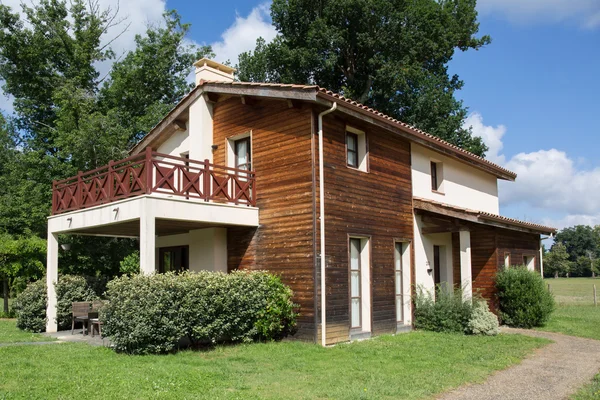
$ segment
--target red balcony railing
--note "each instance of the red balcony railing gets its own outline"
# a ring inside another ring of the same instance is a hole
[[[191,199],[231,204],[256,206],[255,172],[211,164],[208,159],[202,162],[155,152],[148,147],[145,152],[107,165],[63,180],[53,182],[52,215],[90,207],[145,194],[157,193]]]

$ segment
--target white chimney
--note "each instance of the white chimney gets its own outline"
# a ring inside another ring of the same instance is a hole
[[[235,69],[206,58],[202,58],[193,64],[196,68],[195,72],[196,82],[197,86],[201,80],[209,81],[232,82],[234,81],[234,75]]]

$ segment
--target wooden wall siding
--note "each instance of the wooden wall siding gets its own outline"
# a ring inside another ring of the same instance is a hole
[[[496,309],[495,291],[495,279],[497,271],[496,240],[496,233],[494,228],[486,227],[474,227],[471,231],[471,245],[473,292],[482,296],[487,299],[492,309]]]
[[[227,138],[252,131],[252,167],[256,171],[257,203],[260,224],[259,228],[250,228],[229,227],[228,232],[228,270],[243,269],[264,269],[280,275],[284,283],[290,286],[294,293],[294,301],[300,305],[299,331],[297,337],[311,340],[315,339],[314,321],[313,198],[311,146],[311,109],[305,106],[301,108],[289,108],[286,101],[260,101],[252,105],[244,105],[238,97],[215,103],[214,110],[214,144],[219,146],[213,153],[215,163],[226,164]]]
[[[504,268],[504,257],[505,253],[510,253],[510,260],[512,266],[523,265],[523,256],[526,255],[535,256],[535,267],[536,271],[540,272],[539,245],[539,235],[501,229],[497,229],[497,235],[498,257],[497,263],[499,268]]]
[[[386,132],[351,121],[347,121],[331,115],[325,117],[324,123],[326,244],[327,266],[327,342],[331,343],[348,340],[350,324],[349,317],[349,289],[348,236],[370,237],[371,255],[372,333],[376,334],[394,332],[396,327],[394,284],[394,238],[406,238],[412,241],[413,233],[412,195],[409,143]],[[366,132],[369,152],[369,173],[346,167],[345,129],[347,124]],[[317,239],[319,234],[317,225]]]

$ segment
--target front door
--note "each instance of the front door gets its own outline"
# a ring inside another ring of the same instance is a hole
[[[189,246],[178,246],[174,247],[159,248],[159,273],[174,272],[178,273],[189,270]]]
[[[434,257],[434,282],[436,286],[440,284],[441,283],[440,268],[440,246],[435,246],[433,247]]]

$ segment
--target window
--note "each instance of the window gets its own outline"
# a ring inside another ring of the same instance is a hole
[[[351,328],[357,328],[361,327],[361,265],[360,254],[361,246],[360,239],[352,238],[350,240],[350,258],[351,290]]]
[[[435,245],[433,246],[434,264],[434,283],[436,287],[441,284],[441,267],[440,250],[440,246]]]
[[[346,136],[347,158],[347,165],[354,168],[358,168],[358,137],[355,133],[347,132]]]
[[[177,246],[175,247],[159,248],[159,273],[174,272],[178,273],[189,270],[189,246]]]
[[[443,193],[444,176],[443,175],[443,163],[436,161],[430,161],[431,183],[431,187],[432,191],[437,192]]]
[[[369,238],[359,238],[351,237],[348,242],[349,248],[349,283],[350,305],[349,314],[351,334],[360,334],[370,332],[371,328],[370,274],[370,269],[369,242]]]
[[[504,266],[505,268],[509,268],[510,266],[511,260],[510,256],[511,257],[509,252],[506,252],[504,255]]]
[[[234,141],[234,148],[235,168],[245,170],[251,170],[251,148],[250,137],[248,136]]]
[[[396,310],[397,322],[404,322],[404,300],[403,293],[404,289],[403,274],[403,249],[404,251],[403,243],[397,242],[395,244],[395,258],[394,262],[395,278],[395,288],[396,306]]]
[[[348,126],[346,128],[346,147],[347,165],[348,167],[357,169],[364,172],[368,172],[368,158],[366,134],[362,131]]]
[[[533,255],[523,255],[523,265],[527,267],[528,270],[533,271],[535,268],[535,256]]]

